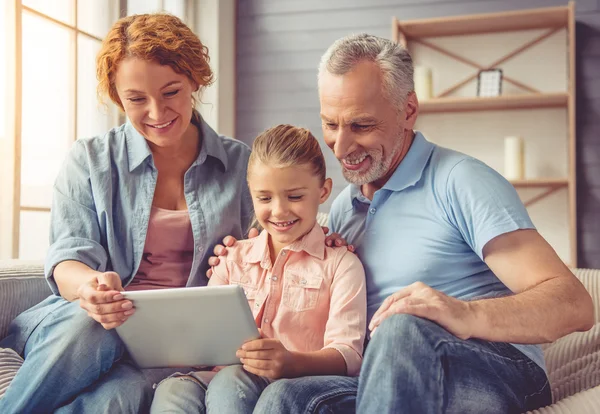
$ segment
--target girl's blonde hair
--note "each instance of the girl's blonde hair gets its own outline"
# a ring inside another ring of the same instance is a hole
[[[318,141],[308,129],[285,124],[282,124],[268,129],[262,133],[254,140],[248,166],[247,174],[249,178],[253,166],[258,162],[271,166],[281,168],[300,165],[309,165],[320,180],[322,185],[326,179],[326,171],[325,160]]]

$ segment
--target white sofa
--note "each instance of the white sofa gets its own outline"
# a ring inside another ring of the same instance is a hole
[[[594,299],[596,323],[590,331],[582,333],[573,333],[543,347],[551,384],[554,404],[531,412],[537,414],[600,414],[600,270],[574,269],[574,273],[584,284]],[[44,279],[42,263],[36,262],[9,261],[0,261],[0,338],[4,337],[9,323],[17,314],[41,301],[51,293]],[[0,377],[2,371],[0,366]]]

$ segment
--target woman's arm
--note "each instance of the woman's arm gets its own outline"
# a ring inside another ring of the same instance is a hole
[[[55,281],[58,287],[59,293],[62,297],[71,302],[80,299],[79,294],[80,294],[79,290],[84,285],[92,283],[97,283],[98,276],[102,274],[102,272],[95,271],[88,266],[80,262],[71,260],[60,262],[54,269],[54,275]]]

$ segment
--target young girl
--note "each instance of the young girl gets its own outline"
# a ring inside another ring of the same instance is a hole
[[[257,221],[264,229],[258,237],[241,241],[229,250],[225,260],[215,267],[209,285],[237,284],[243,286],[262,338],[245,343],[237,353],[242,365],[227,366],[216,372],[197,372],[167,379],[158,386],[152,407],[152,412],[176,412],[251,413],[263,390],[277,379],[316,375],[358,375],[362,359],[366,314],[366,294],[363,268],[358,258],[345,247],[326,247],[325,236],[316,221],[319,205],[325,202],[331,193],[332,182],[326,175],[324,158],[318,142],[308,130],[287,125],[279,125],[264,132],[254,142],[248,166],[247,179],[253,201]]]

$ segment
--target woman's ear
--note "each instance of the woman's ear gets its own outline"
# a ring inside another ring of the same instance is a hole
[[[328,199],[331,194],[332,188],[332,180],[329,178],[327,178],[324,183],[321,189],[320,200],[319,198],[319,203],[322,204]]]

